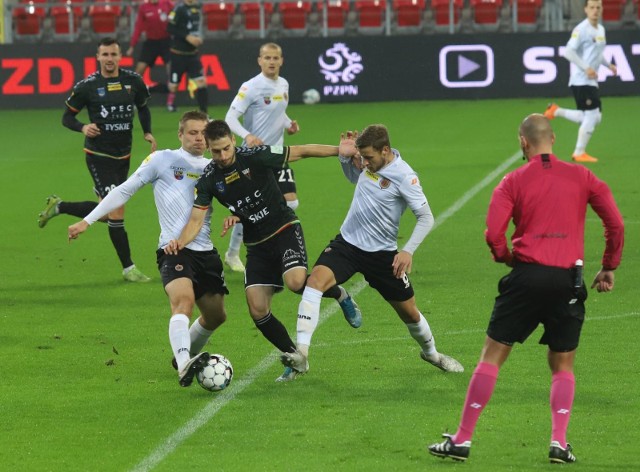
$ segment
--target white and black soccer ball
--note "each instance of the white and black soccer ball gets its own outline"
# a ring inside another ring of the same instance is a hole
[[[209,361],[196,375],[197,381],[202,388],[209,391],[219,391],[225,389],[230,384],[233,377],[233,367],[229,360],[224,356],[220,354],[211,354]]]
[[[320,98],[321,98],[319,91],[315,89],[311,89],[304,91],[302,95],[302,100],[304,104],[311,105],[315,104],[320,102]]]

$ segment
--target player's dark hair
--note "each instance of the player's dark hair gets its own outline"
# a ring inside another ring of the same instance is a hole
[[[205,129],[205,138],[207,141],[207,143],[213,141],[226,137],[232,137],[232,133],[231,130],[226,122],[222,120],[213,120],[208,123]]]
[[[103,37],[99,43],[98,48],[101,46],[110,46],[114,44],[118,45],[120,48],[120,45],[117,39],[113,37],[105,37],[104,39]]]
[[[379,124],[374,124],[366,127],[360,134],[356,140],[356,148],[363,148],[371,146],[375,151],[381,151],[386,146],[391,147],[387,128],[383,125]]]
[[[184,131],[184,127],[187,121],[191,120],[200,121],[206,121],[210,120],[207,114],[199,110],[193,110],[184,113],[181,118],[179,122],[179,132]]]

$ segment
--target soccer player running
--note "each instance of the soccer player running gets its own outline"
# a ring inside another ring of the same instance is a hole
[[[608,186],[586,168],[559,161],[552,151],[555,136],[548,120],[542,114],[534,114],[525,118],[519,129],[519,141],[527,164],[507,175],[494,190],[487,215],[486,239],[495,261],[512,267],[512,271],[501,279],[480,359],[469,384],[458,430],[454,435],[444,434],[445,441],[428,446],[432,455],[463,461],[469,457],[472,437],[479,416],[490,399],[501,367],[511,352],[514,342],[523,343],[541,322],[545,328],[540,343],[548,345],[547,360],[552,373],[550,399],[552,429],[549,457],[551,463],[570,463],[576,461],[566,437],[575,392],[574,360],[584,318],[587,293],[582,277],[582,262],[584,258],[584,229],[587,206],[591,206],[604,224],[606,242],[602,264],[591,286],[601,292],[611,291],[614,286],[614,271],[620,263],[624,240],[623,220]],[[508,247],[505,233],[511,220],[516,224],[512,239],[512,251]]]
[[[603,54],[606,45],[605,28],[599,23],[602,13],[602,0],[586,0],[584,10],[587,17],[573,29],[571,37],[567,44],[565,52],[565,58],[575,65],[570,76],[569,84],[574,96],[577,110],[561,108],[555,103],[550,104],[544,114],[550,120],[556,117],[561,117],[574,122],[580,125],[575,149],[572,156],[572,160],[578,162],[597,162],[598,159],[586,153],[586,148],[597,125],[601,122],[602,116],[601,112],[602,108],[598,85],[598,68],[603,65],[611,70],[613,74],[617,74],[616,66],[606,61]]]
[[[126,52],[126,56],[132,56],[136,46],[143,32],[146,39],[142,44],[142,48],[135,69],[136,73],[143,75],[146,70],[153,67],[158,57],[163,59],[167,72],[168,77],[170,73],[170,36],[167,30],[168,16],[173,8],[173,3],[169,0],[148,0],[139,5],[136,20],[130,42],[130,46]]]
[[[226,122],[215,119],[206,126],[205,135],[212,160],[196,187],[197,194],[189,221],[178,238],[171,240],[164,249],[167,254],[176,254],[196,236],[204,223],[213,197],[233,213],[224,219],[222,235],[240,221],[244,226],[244,242],[247,248],[247,264],[245,274],[245,292],[250,315],[263,336],[283,353],[295,353],[296,347],[285,327],[270,310],[273,295],[282,290],[284,285],[295,293],[302,293],[307,276],[307,255],[301,224],[294,212],[286,203],[276,183],[272,169],[282,168],[288,163],[307,157],[320,157],[337,156],[339,151],[346,152],[349,143],[345,139],[339,146],[319,145],[302,145],[286,147],[274,146],[259,146],[251,148],[235,148],[235,137]],[[356,329],[361,323],[361,315],[356,304],[342,287],[332,286],[323,294],[338,301],[349,324]],[[289,381],[294,379],[299,372],[288,369],[276,381]]]
[[[97,55],[99,70],[76,84],[66,103],[66,109],[62,119],[64,127],[85,134],[84,147],[87,166],[94,182],[94,191],[101,201],[111,190],[126,180],[129,172],[133,135],[134,108],[138,109],[138,117],[146,140],[151,144],[151,153],[158,147],[151,131],[151,112],[147,105],[149,92],[141,77],[133,72],[119,67],[122,56],[120,45],[114,38],[103,38],[98,46]],[[124,281],[132,282],[146,282],[150,280],[133,263],[127,234],[124,225],[124,206],[113,208],[107,216],[109,235],[122,265]],[[45,208],[38,216],[38,226],[43,229],[50,219],[60,214],[67,214],[81,218],[86,216],[99,204],[91,201],[77,202],[66,202],[55,195],[49,195]],[[76,118],[77,114],[86,106],[90,123],[85,125]]]
[[[210,161],[203,156],[206,149],[204,132],[209,117],[201,111],[189,111],[180,118],[178,134],[181,145],[179,149],[157,151],[148,156],[127,181],[117,187],[83,220],[69,227],[68,236],[70,240],[75,239],[101,217],[126,202],[145,185],[152,184],[161,229],[157,253],[157,260],[165,291],[169,298],[172,313],[169,324],[169,338],[178,371],[180,385],[186,387],[191,385],[194,376],[209,360],[209,352],[200,352],[212,334],[226,319],[223,298],[228,292],[224,279],[222,262],[210,238],[210,211],[203,212],[203,224],[191,242],[184,247],[176,254],[165,254],[164,248],[172,239],[176,238],[190,217],[195,186]],[[189,328],[189,322],[195,303],[202,314]]]
[[[206,113],[208,108],[208,93],[206,80],[198,49],[204,43],[200,33],[200,6],[196,0],[184,0],[173,9],[169,15],[168,31],[171,36],[171,45],[170,49],[171,55],[171,68],[168,88],[167,109],[172,112],[178,111],[175,105],[175,95],[182,77],[185,73],[189,79],[189,92],[192,98],[195,96],[199,109]]]
[[[291,136],[300,130],[296,121],[289,118],[286,113],[289,97],[289,83],[279,75],[283,63],[282,48],[273,42],[261,45],[258,60],[261,72],[250,80],[242,84],[227,113],[225,119],[232,131],[243,139],[243,146],[251,147],[263,145],[282,146],[284,141],[284,130]],[[294,210],[299,206],[293,171],[287,164],[284,168],[273,169],[279,187],[289,207]],[[233,271],[244,272],[244,266],[239,256],[240,247],[242,243],[242,224],[236,224],[232,230],[230,241],[224,260]],[[243,116],[243,123],[239,121]]]
[[[300,373],[306,373],[311,339],[319,320],[321,294],[329,287],[346,282],[357,272],[362,273],[369,284],[391,305],[421,348],[420,355],[422,359],[447,372],[463,372],[463,367],[458,361],[437,351],[433,334],[427,321],[417,307],[413,287],[407,275],[411,272],[413,255],[433,226],[434,219],[416,173],[391,146],[387,128],[382,125],[370,125],[359,135],[355,133],[355,146],[340,155],[343,171],[348,180],[356,185],[354,196],[348,213],[339,233],[321,254],[311,272],[298,309],[297,336],[297,352],[284,353],[281,360],[287,366]],[[410,238],[399,252],[397,244],[400,219],[407,205],[418,219]]]

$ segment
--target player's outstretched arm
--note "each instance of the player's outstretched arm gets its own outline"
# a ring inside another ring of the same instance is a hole
[[[203,225],[207,208],[202,209],[194,207],[191,213],[190,218],[186,225],[183,229],[178,239],[173,239],[165,246],[164,251],[167,254],[177,255],[179,251],[192,241],[193,241],[199,232]]]

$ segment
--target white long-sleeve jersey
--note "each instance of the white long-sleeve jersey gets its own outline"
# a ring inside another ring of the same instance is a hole
[[[572,63],[569,86],[584,86],[586,85],[598,87],[598,83],[597,79],[590,79],[585,72],[589,66],[597,72],[601,64],[609,67],[609,64],[604,58],[603,54],[606,44],[605,28],[600,24],[593,28],[588,19],[585,19],[573,29],[571,37],[566,46],[565,57]]]
[[[391,162],[376,173],[372,173],[366,170],[360,171],[349,160],[340,159],[346,177],[356,185],[354,196],[349,210],[340,230],[344,239],[351,244],[367,252],[386,251],[397,250],[397,240],[401,216],[408,206],[419,220],[409,240],[403,249],[412,254],[424,239],[433,226],[434,219],[417,174],[401,157],[397,150],[391,149],[395,157]]]
[[[148,156],[134,173],[124,183],[112,190],[84,220],[91,224],[110,212],[123,205],[141,188],[152,183],[161,231],[158,246],[162,249],[172,239],[177,239],[189,219],[193,207],[195,186],[210,160],[200,156],[193,156],[182,148],[177,150],[165,150],[157,151]],[[194,240],[185,247],[192,250],[201,251],[214,249],[210,237],[210,227],[211,209],[208,209],[202,228]]]
[[[225,119],[234,133],[245,139],[247,134],[251,134],[261,139],[265,144],[280,146],[284,144],[284,129],[291,127],[291,120],[286,114],[286,110],[289,100],[289,85],[286,79],[279,77],[274,80],[267,77],[260,73],[242,85],[232,103]],[[243,116],[243,124],[239,122],[239,116]]]

